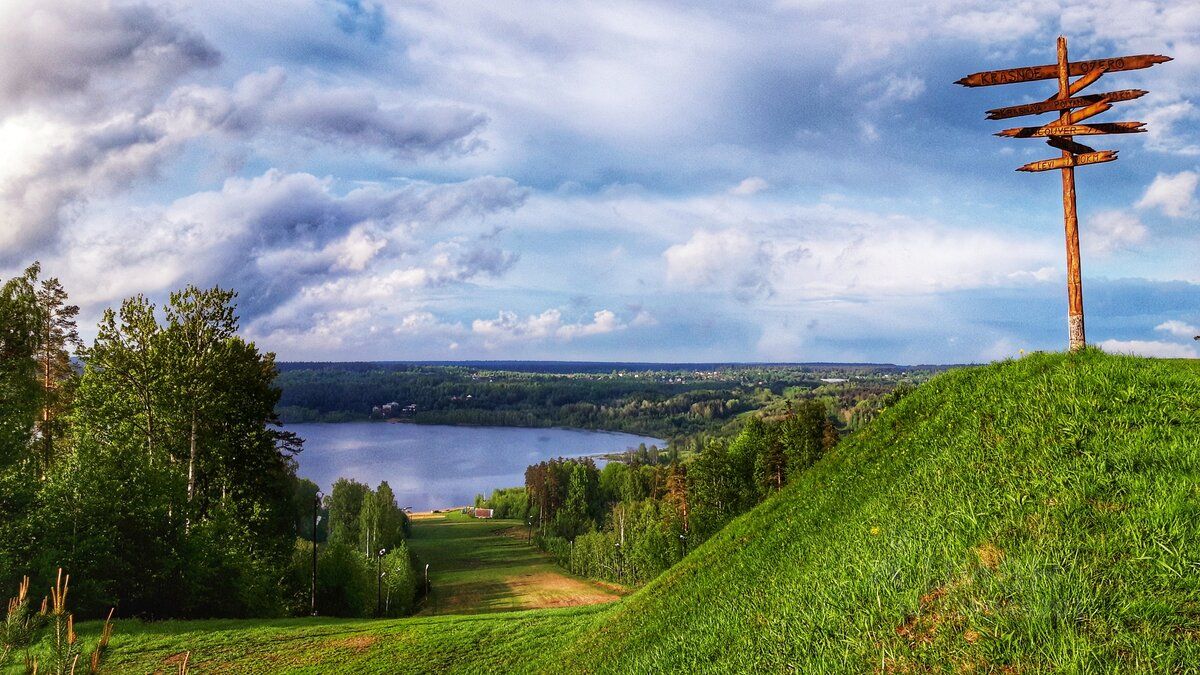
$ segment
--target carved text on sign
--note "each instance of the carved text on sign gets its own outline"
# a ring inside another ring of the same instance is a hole
[[[1069,125],[1053,124],[1040,127],[1023,127],[1003,130],[994,134],[998,136],[1017,138],[1087,135],[1135,133],[1141,133],[1146,131],[1144,122],[1128,121],[1130,122],[1099,123],[1087,125]]]
[[[972,74],[955,81],[961,85],[971,87],[999,85],[1030,81],[1053,79],[1058,78],[1058,66],[1053,64],[981,72]],[[1108,72],[1141,69],[1172,60],[1171,57],[1160,55],[1134,55],[1098,60],[1073,62],[1069,64],[1069,76],[1086,75],[1098,69]]]
[[[1100,94],[1075,97],[1064,99],[1055,99],[995,109],[988,111],[988,119],[994,120],[1059,111],[1093,104],[1105,100],[1112,102],[1126,101],[1136,99],[1148,93],[1146,90],[1133,89],[1122,90]]]
[[[1067,155],[1062,157],[1032,162],[1018,168],[1017,171],[1036,172],[1109,162],[1117,159],[1117,151],[1105,150],[1101,151],[1074,155]]]

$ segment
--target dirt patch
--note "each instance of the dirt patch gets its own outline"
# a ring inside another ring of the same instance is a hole
[[[991,542],[986,542],[974,550],[979,560],[980,564],[990,570],[995,571],[1003,560],[1004,556],[1004,551]]]
[[[538,572],[507,577],[505,582],[512,594],[524,608],[538,608],[588,605],[612,601],[620,598],[618,594],[608,589],[554,572]]]
[[[377,636],[373,635],[357,635],[335,640],[330,640],[325,643],[328,648],[342,648],[351,649],[357,652],[361,652],[367,649],[377,641]]]
[[[500,530],[499,533],[509,538],[517,540],[521,542],[527,542],[529,538],[529,529],[525,526],[520,526],[518,525]]]
[[[932,643],[945,621],[944,617],[938,608],[947,592],[944,587],[939,587],[921,597],[919,601],[919,613],[908,617],[901,625],[896,628],[896,633],[902,637],[912,647],[924,646]]]

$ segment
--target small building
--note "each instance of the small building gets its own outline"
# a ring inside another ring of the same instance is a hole
[[[493,510],[488,508],[474,508],[472,515],[477,518],[485,518],[489,519],[493,517]]]

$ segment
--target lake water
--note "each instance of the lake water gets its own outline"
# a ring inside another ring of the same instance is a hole
[[[360,422],[320,424],[290,424],[285,427],[305,438],[304,450],[298,456],[300,476],[317,482],[326,494],[337,477],[352,478],[375,487],[385,479],[396,494],[399,505],[421,511],[470,504],[478,492],[489,496],[493,489],[523,485],[526,466],[554,457],[573,457],[619,451],[642,444],[666,446],[662,440],[621,433],[546,428],[472,427]]]

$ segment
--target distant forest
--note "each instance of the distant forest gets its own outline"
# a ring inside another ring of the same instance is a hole
[[[884,395],[899,383],[921,381],[944,366],[898,366],[882,364],[628,364],[573,362],[514,362],[394,363],[282,363],[277,384],[283,391],[277,411],[284,422],[335,422],[376,419],[431,424],[543,427],[550,426],[621,431],[672,439],[719,431],[742,413],[767,408],[785,399],[814,394],[840,399],[836,407],[848,411],[843,422],[850,423],[851,410],[862,401]]]

